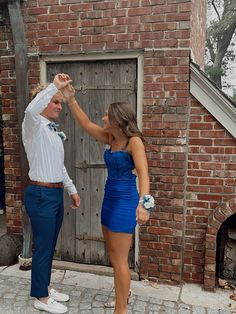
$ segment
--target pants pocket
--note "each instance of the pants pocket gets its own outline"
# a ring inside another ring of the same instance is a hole
[[[37,212],[40,206],[40,204],[42,200],[42,190],[40,186],[30,185],[26,188],[25,195],[25,205],[26,211],[30,217],[32,214]]]

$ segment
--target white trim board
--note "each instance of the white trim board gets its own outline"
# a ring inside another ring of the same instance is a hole
[[[236,108],[232,104],[205,76],[192,64],[190,64],[190,92],[223,126],[235,139],[236,137]]]

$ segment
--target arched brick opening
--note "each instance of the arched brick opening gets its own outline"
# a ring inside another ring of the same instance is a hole
[[[209,217],[208,223],[208,227],[206,233],[205,254],[204,277],[204,289],[207,290],[214,291],[216,284],[215,279],[216,281],[216,256],[217,242],[216,240],[218,231],[223,222],[232,215],[236,213],[236,197],[218,206]]]

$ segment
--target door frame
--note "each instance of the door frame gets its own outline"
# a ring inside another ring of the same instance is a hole
[[[47,64],[53,62],[58,62],[87,61],[110,60],[133,59],[137,59],[137,118],[138,126],[142,131],[142,127],[143,101],[143,52],[130,52],[104,53],[97,52],[93,53],[65,55],[40,55],[40,83],[43,84],[47,82]],[[137,224],[135,231],[134,265],[134,269],[137,273],[139,270],[139,227]]]

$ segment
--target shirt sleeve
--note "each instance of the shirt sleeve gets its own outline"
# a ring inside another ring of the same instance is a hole
[[[37,130],[41,120],[40,119],[40,115],[47,106],[49,103],[52,97],[56,94],[58,90],[56,86],[52,83],[49,86],[39,93],[38,93],[34,99],[30,102],[25,111],[25,115],[23,123],[23,135],[27,136],[27,135],[31,137],[33,133]]]
[[[73,183],[69,176],[65,167],[64,165],[63,172],[63,181],[64,187],[68,192],[69,195],[74,194],[78,193],[77,192],[77,191],[74,184]]]

